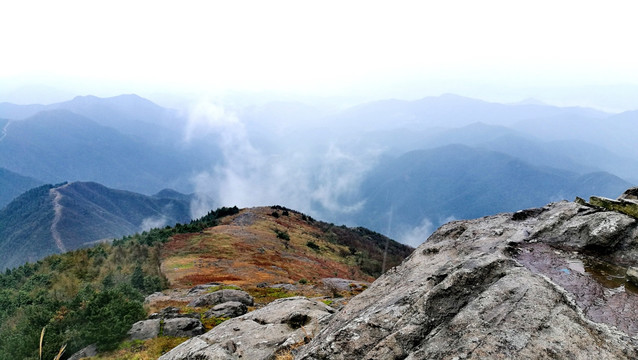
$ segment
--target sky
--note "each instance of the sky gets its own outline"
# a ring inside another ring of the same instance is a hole
[[[635,45],[637,3],[633,1],[547,1],[503,1],[497,0],[467,1],[151,1],[22,0],[2,2],[0,6],[0,95],[22,87],[47,86],[69,94],[108,96],[134,92],[144,95],[171,93],[224,95],[229,93],[278,94],[282,96],[355,97],[363,99],[394,98],[412,99],[449,92],[491,100],[512,101],[533,97],[556,103],[584,102],[592,106],[629,109],[638,90],[638,49]]]

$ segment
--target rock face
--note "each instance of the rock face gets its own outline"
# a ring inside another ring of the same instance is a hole
[[[254,360],[265,359],[272,359],[277,352],[296,344],[303,344],[318,332],[320,328],[330,317],[335,310],[320,302],[301,297],[293,297],[274,301],[265,307],[236,318],[225,321],[205,334],[188,340],[162,356],[160,360],[193,359],[206,360],[249,359]]]
[[[638,297],[626,282],[610,286],[597,277],[596,264],[612,264],[621,270],[638,263],[636,220],[630,216],[569,202],[559,202],[542,208],[466,221],[456,221],[442,226],[401,265],[387,272],[330,319],[327,326],[295,355],[295,359],[441,359],[529,358],[602,359],[638,358],[638,323]]]
[[[204,307],[208,306],[210,307],[227,302],[233,301],[242,303],[248,306],[252,306],[254,303],[254,299],[247,293],[240,290],[224,289],[203,295],[190,302],[188,306],[195,307]]]

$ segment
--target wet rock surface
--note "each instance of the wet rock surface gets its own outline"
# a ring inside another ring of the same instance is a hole
[[[635,285],[626,282],[621,274],[624,270],[623,268],[615,269],[609,264],[607,273],[598,268],[605,266],[604,262],[599,264],[595,259],[575,253],[567,253],[556,250],[542,243],[534,244],[527,244],[521,248],[522,252],[518,258],[519,262],[533,272],[545,275],[572,295],[575,302],[583,311],[586,317],[594,321],[611,325],[632,336],[638,335],[638,300]]]
[[[638,358],[638,341],[634,336],[638,330],[635,324],[638,297],[626,285],[607,288],[602,280],[609,276],[587,271],[598,262],[623,268],[637,263],[636,219],[626,215],[569,202],[559,202],[542,208],[511,214],[502,214],[475,220],[451,222],[441,227],[401,265],[387,272],[362,293],[351,300],[310,343],[299,350],[295,359],[440,359],[530,358],[603,359]]]

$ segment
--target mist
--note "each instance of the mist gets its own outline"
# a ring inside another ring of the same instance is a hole
[[[321,219],[336,220],[345,215],[355,213],[362,208],[364,201],[358,192],[359,186],[365,175],[375,164],[381,152],[373,148],[349,149],[341,144],[337,138],[328,134],[315,131],[302,119],[278,119],[250,124],[250,117],[242,118],[240,113],[208,101],[201,101],[191,109],[184,141],[191,141],[198,136],[208,137],[221,150],[222,158],[219,162],[212,163],[205,171],[198,172],[191,179],[197,197],[192,201],[192,214],[197,218],[214,207],[227,206],[250,207],[254,206],[281,205],[304,212]],[[289,121],[291,126],[282,128],[281,121]],[[250,125],[260,130],[250,133]]]
[[[612,121],[619,115],[586,108],[564,108],[538,103],[499,104],[453,95],[443,95],[411,101],[392,100],[359,104],[342,110],[329,106],[288,101],[268,102],[240,105],[208,97],[194,102],[188,109],[188,120],[182,132],[184,143],[203,141],[221,156],[192,174],[190,183],[196,196],[190,205],[193,217],[201,216],[213,208],[224,206],[244,207],[282,205],[308,214],[318,219],[339,224],[368,227],[412,246],[422,243],[439,226],[449,221],[543,205],[549,202],[595,194],[612,196],[630,183],[638,162],[619,154],[632,126],[624,117],[636,116],[629,112],[619,121]],[[602,133],[614,134],[613,141],[591,140]],[[565,124],[581,123],[577,132]],[[552,136],[543,136],[541,132],[551,132]],[[602,127],[603,119],[611,119]]]

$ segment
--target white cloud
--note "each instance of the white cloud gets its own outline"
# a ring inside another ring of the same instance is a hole
[[[207,132],[217,139],[216,145],[220,147],[223,157],[221,164],[211,166],[209,170],[198,174],[192,178],[196,193],[204,195],[192,202],[192,211],[194,216],[200,216],[212,208],[222,206],[237,206],[242,207],[274,205],[279,204],[325,218],[333,218],[340,214],[350,213],[359,210],[363,204],[357,191],[365,173],[374,165],[380,152],[363,149],[356,154],[346,151],[334,144],[315,147],[315,142],[324,140],[313,139],[314,133],[301,133],[293,140],[289,140],[285,137],[275,137],[274,133],[259,134],[276,142],[294,141],[294,146],[281,147],[277,146],[271,149],[256,148],[251,141],[241,120],[232,112],[212,104],[200,104],[193,109],[187,137],[191,138]],[[262,124],[265,130],[269,128],[269,124]]]
[[[142,231],[147,231],[154,228],[160,228],[164,227],[169,224],[168,223],[168,219],[166,216],[160,215],[162,216],[150,217],[143,219],[140,229]]]
[[[405,231],[398,237],[400,242],[411,246],[416,247],[420,245],[427,240],[427,239],[433,232],[435,230],[432,222],[428,219],[424,218],[419,225],[409,230]]]

